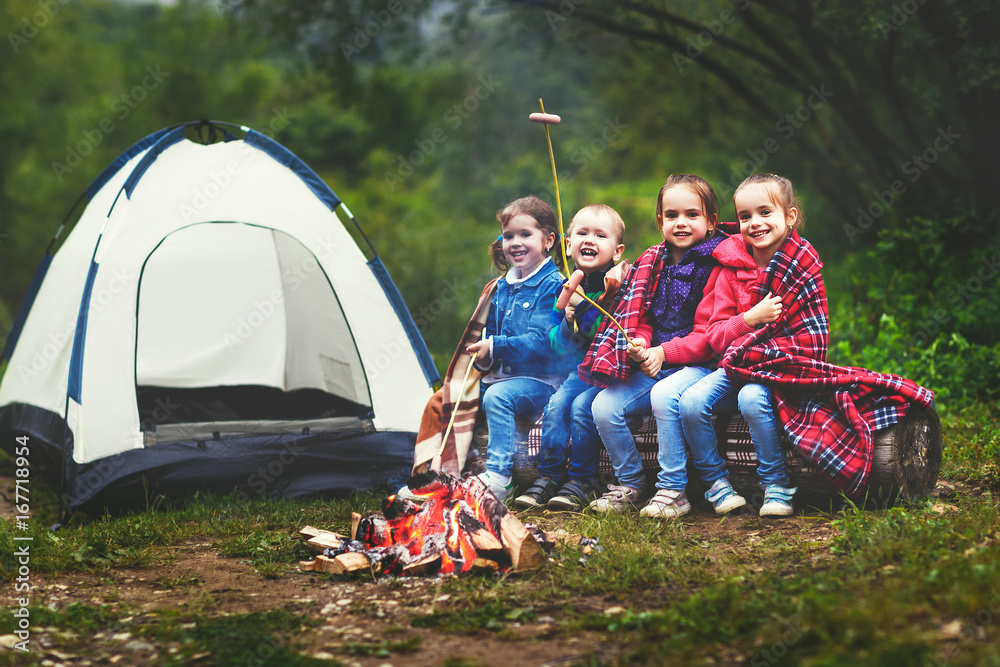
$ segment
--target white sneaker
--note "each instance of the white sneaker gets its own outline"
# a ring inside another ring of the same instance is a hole
[[[781,486],[777,484],[769,484],[765,486],[764,502],[759,512],[759,516],[781,517],[793,515],[794,511],[792,503],[792,497],[797,490],[797,487],[790,488]]]
[[[477,476],[487,487],[494,495],[498,501],[503,502],[514,489],[514,485],[512,481],[512,477],[498,474],[490,471],[487,471]]]
[[[643,493],[642,489],[619,485],[608,485],[608,491],[588,505],[588,509],[599,512],[625,512],[636,511],[643,500]]]
[[[679,517],[690,512],[691,506],[684,490],[672,490],[660,489],[640,512],[640,516],[666,519]]]

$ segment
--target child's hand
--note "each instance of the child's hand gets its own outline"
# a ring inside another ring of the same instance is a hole
[[[662,346],[657,345],[649,349],[646,360],[640,365],[640,370],[649,377],[653,378],[659,373],[665,360],[665,355]]]
[[[641,337],[631,338],[633,345],[629,345],[627,348],[628,357],[634,361],[644,362],[648,356],[647,341]]]
[[[773,295],[770,292],[758,303],[742,315],[745,323],[752,328],[771,323],[779,319],[782,312],[782,305],[781,298]]]
[[[567,305],[564,310],[566,320],[571,326],[574,322],[575,316],[575,305]]]
[[[490,344],[489,340],[482,340],[468,346],[466,350],[470,355],[477,354],[477,363],[483,366],[489,365],[490,359]]]

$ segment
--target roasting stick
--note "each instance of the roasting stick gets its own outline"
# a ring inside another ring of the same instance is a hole
[[[568,272],[568,262],[566,254],[566,240],[562,215],[557,173],[551,139],[548,126],[562,123],[559,115],[545,113],[543,98],[539,96],[541,113],[533,113],[528,116],[530,121],[544,124],[554,182],[557,216],[560,235],[560,245],[564,268]],[[563,289],[566,294],[566,302],[560,294],[560,300],[564,302],[561,308],[557,305],[558,310],[564,309],[570,295],[574,292],[593,305],[604,315],[621,331],[629,345],[638,347],[632,340],[619,322],[594,300],[587,296],[579,286],[583,276],[582,271],[577,270],[571,277],[568,284]],[[573,279],[578,272],[580,276],[574,284]]]
[[[638,347],[630,338],[626,331],[616,318],[615,318],[594,300],[586,295],[580,285],[585,275],[582,270],[577,269],[563,286],[556,303],[556,308],[563,311],[568,304],[571,295],[575,293],[594,306],[616,326],[625,337],[628,344],[634,347]]]
[[[541,96],[539,96],[541,113],[531,113],[528,120],[540,123],[544,125],[554,182],[557,216],[560,236],[558,240],[561,250],[564,270],[569,271],[566,253],[566,239],[564,230],[557,174],[549,129],[549,125],[560,124],[561,116],[546,113]]]
[[[461,386],[458,399],[454,404],[454,408],[442,440],[442,443],[436,456],[432,461],[431,468],[440,471],[441,465],[441,459],[446,443],[454,424],[457,414],[459,406],[464,396],[472,369],[479,353],[473,353]],[[433,465],[436,461],[437,465]]]

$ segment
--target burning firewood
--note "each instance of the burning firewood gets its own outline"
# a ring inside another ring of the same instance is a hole
[[[331,545],[311,564],[301,563],[302,570],[339,573],[369,568],[376,574],[423,575],[481,571],[525,570],[540,566],[544,561],[544,554],[537,538],[475,477],[462,480],[432,471],[413,476],[407,486],[424,500],[420,505],[391,495],[383,504],[382,513],[352,514],[351,540],[307,526],[300,531],[313,549],[324,543]]]

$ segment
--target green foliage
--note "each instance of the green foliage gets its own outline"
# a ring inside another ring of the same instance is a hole
[[[991,402],[1000,396],[1000,346],[994,333],[1000,325],[1000,269],[997,238],[967,233],[978,226],[969,221],[974,213],[965,213],[941,220],[913,218],[900,225],[887,225],[878,231],[878,242],[872,249],[851,255],[844,264],[827,271],[831,308],[831,360],[906,376],[934,390],[939,410],[959,409],[977,401]]]
[[[998,92],[998,52],[988,37],[996,16],[987,2],[947,3],[947,11],[922,4],[915,15],[897,16],[878,3],[832,4],[802,12],[730,3],[684,3],[664,14],[600,1],[563,13],[557,3],[502,2],[514,11],[478,13],[471,3],[410,3],[369,40],[357,31],[388,6],[338,1],[308,8],[287,2],[185,0],[175,4],[134,5],[111,2],[59,5],[59,12],[18,49],[1,75],[0,119],[0,261],[6,272],[0,291],[0,333],[6,331],[50,236],[83,188],[120,152],[153,129],[204,117],[237,122],[270,133],[313,166],[348,203],[396,281],[442,370],[491,270],[485,248],[495,236],[495,210],[529,192],[555,200],[543,129],[525,120],[543,94],[547,109],[565,120],[551,129],[565,219],[585,204],[603,200],[621,211],[627,223],[627,258],[658,241],[651,212],[658,185],[672,172],[698,172],[718,187],[724,219],[732,218],[730,196],[748,167],[789,174],[806,204],[808,234],[828,263],[835,356],[842,360],[919,377],[937,390],[944,409],[997,396],[995,330],[1000,321],[999,280],[973,281],[996,255],[994,188],[979,158],[996,124],[987,112]],[[913,181],[900,169],[932,142],[939,128],[953,125],[962,138]],[[828,84],[835,95],[788,136],[778,124],[808,100],[810,85]],[[866,228],[858,228],[858,207],[867,208],[897,178],[907,190]],[[11,26],[39,11],[36,2],[9,0],[2,7]],[[762,146],[776,136],[781,146],[760,162]]]
[[[995,403],[991,405],[975,404],[947,416],[944,421],[948,436],[945,440],[941,473],[944,478],[964,480],[983,485],[995,491],[1000,490],[1000,427],[997,420],[1000,415],[1000,405]]]

